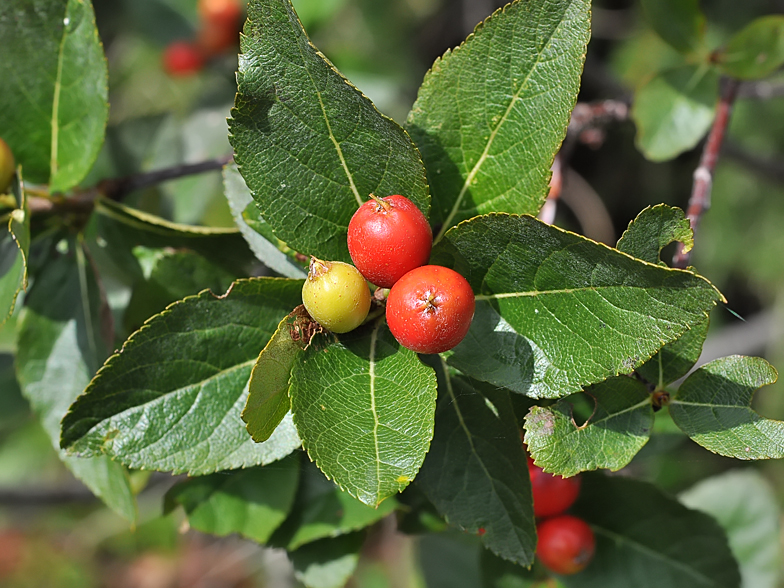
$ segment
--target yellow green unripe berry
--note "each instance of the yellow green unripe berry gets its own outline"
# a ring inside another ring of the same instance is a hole
[[[330,262],[311,258],[309,273],[302,290],[303,303],[310,316],[327,330],[337,333],[346,333],[358,327],[368,315],[371,299],[369,288],[364,278],[356,268],[346,263],[334,261]]]
[[[0,193],[5,193],[9,186],[13,177],[15,169],[15,163],[13,155],[7,143],[0,137]]]

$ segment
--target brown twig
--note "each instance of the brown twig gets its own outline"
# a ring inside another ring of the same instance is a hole
[[[557,202],[562,192],[565,175],[568,171],[568,163],[575,146],[579,141],[593,148],[598,148],[603,143],[605,135],[604,129],[609,123],[627,120],[629,113],[629,107],[626,102],[619,100],[604,100],[595,102],[583,102],[575,104],[567,132],[567,136],[561,149],[554,159],[548,196],[537,218],[550,225],[554,222],[557,210]]]
[[[61,195],[43,196],[41,191],[32,191],[28,198],[28,205],[32,214],[36,215],[56,213],[88,213],[92,210],[95,199],[101,196],[120,202],[125,196],[134,191],[159,184],[171,180],[221,169],[232,160],[232,155],[226,155],[221,157],[192,164],[184,164],[143,173],[135,174],[123,177],[106,179],[101,181],[93,187],[77,191],[67,197]]]
[[[232,160],[232,155],[226,155],[221,157],[193,164],[184,164],[144,173],[136,174],[120,178],[102,180],[96,187],[98,192],[104,196],[113,200],[120,200],[128,193],[170,180],[221,169]]]
[[[687,210],[687,217],[690,222],[692,230],[696,234],[701,218],[710,206],[710,197],[714,171],[717,163],[725,132],[728,126],[733,106],[738,93],[739,81],[732,79],[724,79],[714,121],[703,150],[699,165],[695,171],[692,191]],[[673,267],[684,269],[689,265],[691,253],[683,251],[683,244],[679,243],[673,258]]]

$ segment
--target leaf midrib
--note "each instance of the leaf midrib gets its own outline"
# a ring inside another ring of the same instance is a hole
[[[433,241],[433,246],[437,244],[451,226],[452,221],[458,212],[468,189],[487,158],[494,141],[501,128],[508,119],[516,104],[525,89],[534,72],[540,64],[542,56],[550,45],[555,34],[561,27],[563,20],[561,20],[558,26],[554,27],[532,65],[522,81],[519,88],[512,97],[506,110],[496,126],[491,132],[486,145],[482,153],[472,169],[467,176],[454,204],[443,224],[441,229]]]
[[[318,99],[319,104],[327,129],[329,137],[334,146],[342,167],[349,182],[349,186],[359,206],[363,206],[363,201],[355,184],[352,173],[350,171],[341,147],[334,134],[327,114],[322,95],[311,74],[308,61],[303,51],[302,44],[298,42],[297,45],[302,60],[303,66],[306,72]],[[317,49],[310,43],[305,32],[301,31],[310,47],[314,49],[318,55]],[[298,32],[295,30],[295,37]]]
[[[681,561],[667,556],[662,552],[656,551],[650,547],[632,539],[627,535],[620,534],[595,524],[590,524],[595,532],[610,539],[615,543],[625,544],[634,550],[670,565],[670,567],[680,569],[688,574],[688,575],[707,583],[707,585],[721,587],[722,585],[716,583],[709,577]]]
[[[57,69],[53,91],[51,123],[50,166],[50,183],[58,172],[59,130],[59,107],[64,59],[64,49],[68,33],[68,25],[63,24],[63,33],[59,45]]]
[[[459,405],[453,389],[451,377],[448,370],[448,366],[443,357],[439,356],[443,373],[445,377],[447,391],[450,397],[451,405],[454,409],[458,419],[461,428],[465,434],[469,444],[472,453],[481,467],[493,490],[493,492],[501,503],[504,504],[504,502],[495,490],[496,484],[494,479],[486,467],[484,462],[480,457],[473,442],[473,437],[464,419]],[[511,519],[508,510],[504,507],[504,513],[505,517],[510,523],[513,529],[517,530],[517,527]]]

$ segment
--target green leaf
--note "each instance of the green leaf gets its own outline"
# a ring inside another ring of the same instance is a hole
[[[14,178],[12,185],[12,190],[17,207],[9,213],[8,230],[0,229],[0,327],[4,324],[13,313],[18,295],[22,290],[26,290],[28,285],[28,263],[30,244],[30,213],[20,171]]]
[[[727,533],[731,550],[739,562],[743,588],[775,588],[778,584],[781,560],[780,549],[780,509],[772,488],[761,474],[751,469],[730,471],[702,481],[679,496],[680,500],[690,508],[701,511],[715,518]]]
[[[230,124],[230,141],[235,150],[235,159],[264,217],[279,238],[298,251],[327,259],[350,261],[346,241],[348,222],[358,207],[373,193],[378,195],[405,194],[427,215],[430,206],[424,168],[416,148],[407,134],[395,122],[379,113],[371,102],[346,80],[310,42],[288,0],[257,0],[250,3],[243,37],[238,76],[238,90]]]
[[[437,60],[426,76],[406,123],[424,158],[433,198],[432,223],[442,227],[435,240],[439,240],[450,226],[475,215],[495,211],[536,214],[548,193],[551,165],[565,135],[571,112],[576,100],[589,34],[590,6],[589,0],[531,0],[513,2],[479,25],[463,44]]]
[[[255,205],[250,191],[235,164],[233,163],[224,167],[223,175],[225,193],[229,203],[235,223],[257,258],[269,268],[283,276],[293,278],[306,278],[307,272],[293,263],[279,248],[251,227],[245,219],[243,213],[251,203]]]
[[[479,330],[480,337],[469,336],[454,351],[448,362],[474,378],[503,386],[512,375],[506,372],[504,384],[495,381],[495,372],[477,370],[476,354],[498,356],[514,348],[519,376],[516,390],[534,398],[558,398],[615,375],[631,372],[665,344],[676,339],[703,319],[722,296],[707,280],[688,271],[669,269],[640,261],[608,247],[541,222],[531,217],[495,214],[477,217],[449,231],[432,255],[432,263],[453,267],[468,279],[477,295],[477,312],[470,331]],[[497,314],[505,321],[481,318]]]
[[[83,390],[109,352],[111,341],[111,320],[92,266],[77,243],[70,242],[68,253],[50,260],[37,273],[36,280],[27,297],[18,332],[17,374],[22,389],[55,447],[59,445],[60,421],[70,405]],[[87,459],[67,456],[60,450],[60,457],[68,468],[111,508],[131,522],[136,518],[136,506],[127,475],[123,467],[104,456]]]
[[[360,552],[365,536],[365,532],[359,532],[330,539],[323,539],[303,546],[289,554],[291,560],[294,567],[296,579],[308,588],[342,588],[353,574],[359,561]]]
[[[194,226],[173,223],[164,219],[104,198],[99,198],[96,202],[95,212],[96,230],[100,242],[104,243],[109,255],[118,256],[126,256],[125,263],[118,261],[121,266],[127,265],[127,259],[134,247],[139,246],[150,248],[185,248],[197,252],[216,265],[221,266],[238,275],[247,275],[248,268],[255,262],[255,258],[238,230],[230,228]]]
[[[428,534],[421,537],[417,544],[420,565],[427,588],[475,588],[481,584],[481,578],[479,566],[480,554],[482,550],[481,544],[475,537],[455,532]]]
[[[95,18],[91,2],[83,0],[5,0],[0,7],[0,43],[6,50],[0,64],[0,78],[4,81],[3,90],[0,94],[0,127],[18,162],[23,165],[27,178],[34,183],[49,183],[52,192],[66,191],[82,180],[94,162],[103,141],[108,114],[107,66],[95,24]]]
[[[298,357],[306,344],[292,338],[292,330],[297,330],[302,315],[293,313],[283,318],[266,347],[261,351],[251,373],[249,384],[249,396],[245,407],[241,415],[253,440],[259,443],[268,440],[291,407],[289,392],[289,381],[292,369]]]
[[[61,445],[74,455],[96,455],[103,452],[132,467],[201,475],[223,470],[270,463],[287,455],[301,444],[289,419],[285,420],[268,442],[255,444],[242,425],[240,414],[247,397],[247,383],[260,348],[269,340],[281,317],[300,302],[301,281],[276,278],[258,278],[237,281],[226,295],[219,298],[207,291],[174,304],[151,319],[125,342],[120,352],[110,358],[63,419]]]
[[[694,52],[703,45],[706,20],[704,15],[700,9],[699,0],[640,0],[647,19],[657,34],[674,48],[683,53]]]
[[[277,531],[271,541],[271,545],[284,547],[290,551],[295,550],[306,544],[328,537],[336,537],[360,530],[376,522],[395,511],[398,505],[396,499],[387,499],[377,509],[362,503],[337,487],[334,483],[326,479],[322,472],[309,462],[303,460],[299,490],[290,516]]]
[[[649,393],[644,384],[625,375],[606,380],[587,389],[586,394],[593,399],[596,408],[588,421],[578,426],[573,419],[572,406],[568,398],[548,407],[533,406],[525,419],[525,443],[536,464],[548,472],[569,477],[583,471],[601,468],[617,471],[628,464],[649,439],[654,421],[654,416]]]
[[[529,570],[521,566],[512,563],[496,556],[487,549],[483,549],[480,556],[480,566],[482,577],[482,588],[531,588],[535,585],[534,574]]]
[[[417,484],[449,523],[480,537],[485,546],[501,557],[521,565],[530,566],[533,562],[536,540],[530,481],[516,418],[507,392],[479,391],[464,379],[452,377],[443,369],[439,386],[441,394],[436,415],[436,430],[428,456],[417,479]]]
[[[666,345],[646,363],[636,369],[637,373],[661,390],[667,385],[686,375],[699,359],[709,326],[709,318],[695,325],[675,341]]]
[[[123,321],[130,331],[136,331],[146,319],[162,311],[170,304],[187,296],[196,294],[207,288],[218,296],[224,294],[238,276],[208,261],[201,256],[189,250],[153,249],[138,246],[133,249],[133,254],[139,263],[144,279],[134,284],[132,295],[123,316]]]
[[[724,50],[718,57],[718,63],[723,73],[736,78],[745,79],[758,79],[768,76],[784,64],[784,15],[767,15],[753,21],[732,37]]]
[[[751,400],[756,390],[762,386],[774,383],[778,375],[775,369],[763,358],[739,356],[730,356],[715,360],[699,368],[683,382],[669,406],[670,413],[675,424],[697,443],[712,452],[742,460],[773,459],[784,457],[784,422],[761,417],[751,406]]]
[[[596,553],[594,559],[584,571],[572,576],[563,576],[559,579],[569,588],[688,588],[740,588],[739,568],[730,551],[725,534],[714,519],[702,513],[688,509],[676,500],[667,496],[650,484],[624,477],[608,477],[598,474],[584,474],[580,496],[572,511],[590,524],[596,537]]]
[[[618,242],[617,249],[632,256],[650,263],[661,264],[661,252],[663,248],[674,242],[681,242],[684,246],[684,252],[690,251],[693,246],[693,230],[683,210],[663,204],[645,208],[630,224]]]
[[[432,369],[422,364],[413,352],[401,347],[380,320],[371,325],[356,330],[328,345],[315,338],[307,351],[300,355],[292,371],[289,391],[294,419],[305,449],[321,470],[341,488],[368,505],[377,506],[386,498],[401,491],[414,479],[425,457],[432,437],[436,395],[436,379]]]
[[[709,129],[713,121],[718,94],[718,75],[715,70],[702,66],[687,65],[659,73],[638,90],[630,113],[637,127],[636,145],[645,157],[653,161],[666,161],[696,146]]]
[[[236,533],[262,544],[266,542],[275,530],[287,517],[293,504],[299,479],[299,459],[289,457],[267,466],[214,474],[190,479],[171,488],[165,498],[168,512],[178,505],[183,506],[191,527],[200,531],[220,536]]]

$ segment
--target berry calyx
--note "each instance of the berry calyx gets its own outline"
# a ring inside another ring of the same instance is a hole
[[[467,280],[455,271],[441,266],[427,265],[410,271],[397,281],[390,291],[386,307],[386,319],[391,332],[401,345],[418,353],[430,354],[444,352],[456,346],[465,336],[469,330],[475,307],[474,294]]]
[[[537,525],[538,541],[536,551],[536,555],[545,566],[555,573],[565,575],[574,574],[586,568],[592,559],[595,552],[595,537],[589,525],[579,518],[567,515],[562,515],[554,518],[547,519]]]
[[[186,76],[194,74],[201,70],[204,65],[204,56],[198,47],[191,43],[186,41],[175,41],[167,46],[163,55],[163,62],[164,68],[169,75],[174,76]]]
[[[313,319],[328,330],[337,333],[346,333],[358,327],[368,315],[371,299],[370,291],[365,280],[356,268],[348,264],[336,261],[323,261],[312,256],[308,276],[302,288],[303,305]]]
[[[432,245],[432,232],[426,217],[412,201],[401,195],[395,195],[379,198],[371,194],[371,199],[364,203],[354,214],[348,226],[347,242],[352,261],[362,274],[372,283],[383,288],[390,288],[406,273],[428,262]]]
[[[566,478],[548,473],[534,463],[532,459],[528,456],[528,469],[531,481],[535,517],[539,518],[550,517],[564,513],[576,500],[579,494],[580,486],[580,480],[578,476]]]
[[[0,137],[0,194],[5,193],[8,188],[9,187],[15,171],[15,162],[13,154],[5,141]]]

